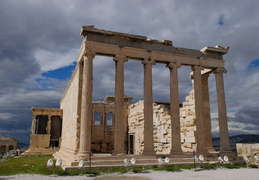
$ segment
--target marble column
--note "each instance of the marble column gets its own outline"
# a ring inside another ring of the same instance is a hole
[[[211,127],[211,123],[210,106],[209,91],[208,80],[209,74],[203,74],[202,77],[202,83],[203,101],[203,114],[204,122],[206,141],[206,148],[207,148],[209,152],[215,152],[215,150],[213,146],[212,140]]]
[[[33,117],[31,128],[31,134],[36,134],[37,126],[36,121],[36,117]]]
[[[154,140],[153,133],[153,106],[152,87],[152,65],[155,65],[155,61],[153,60],[144,59],[142,63],[143,63],[144,67],[144,147],[143,154],[146,155],[153,155],[155,154],[153,140]]]
[[[46,127],[47,134],[50,134],[51,130],[51,115],[48,115],[47,128]]]
[[[171,123],[171,148],[170,153],[173,154],[181,154],[183,153],[181,147],[181,136],[179,108],[179,101],[178,82],[178,68],[182,67],[181,66],[180,64],[170,62],[167,66],[169,67],[170,71],[170,103]]]
[[[216,85],[218,109],[218,117],[219,125],[220,141],[221,147],[220,152],[231,152],[230,144],[229,140],[228,127],[227,117],[226,104],[225,97],[224,86],[223,73],[224,73],[228,72],[223,68],[218,68],[213,72],[215,73]]]
[[[202,82],[201,73],[202,67],[200,66],[194,66],[192,67],[194,78],[194,94],[195,104],[195,108],[196,120],[195,118],[196,126],[196,139],[197,147],[196,151],[199,153],[205,153],[207,152],[206,145],[206,135],[204,131],[205,130],[204,126],[203,109],[203,101],[202,86]]]
[[[125,56],[118,56],[118,55],[114,57],[115,65],[115,113],[114,132],[114,149],[113,154],[116,155],[120,155],[125,154],[125,140],[124,111],[124,64],[127,60]]]
[[[87,154],[91,153],[91,136],[92,114],[92,97],[93,81],[92,83],[93,77],[93,58],[95,57],[95,53],[91,51],[87,51],[83,56],[83,72],[82,93],[81,113],[80,132],[80,137],[79,150],[78,154],[80,158],[84,159],[88,158]]]

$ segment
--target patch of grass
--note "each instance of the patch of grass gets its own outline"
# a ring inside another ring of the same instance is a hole
[[[125,168],[127,167],[123,168],[105,168],[99,169],[100,172],[105,173],[126,173],[131,170],[129,169],[131,168]]]
[[[144,171],[144,169],[142,168],[134,168],[133,167],[132,172],[136,173],[140,173]]]
[[[218,165],[206,164],[202,164],[201,166],[200,164],[200,168],[207,169],[215,169],[219,167]]]
[[[49,175],[53,174],[53,170],[48,169],[46,166],[48,159],[52,158],[52,156],[27,156],[23,157],[16,158],[12,157],[8,157],[5,159],[9,159],[5,162],[0,162],[0,176],[6,176],[20,174],[36,174]],[[100,172],[96,170],[88,171],[90,170],[80,171],[65,171],[61,168],[58,168],[54,173],[60,176],[66,176],[84,174],[93,174],[97,175],[101,173]]]
[[[27,157],[21,157],[17,158],[11,157],[7,157],[8,161],[4,162],[0,162],[0,175],[6,175],[25,174],[39,174],[48,175],[53,173],[51,171],[47,169],[46,164],[47,160],[51,158],[51,156],[29,156]]]
[[[191,166],[162,166],[160,167],[153,167],[152,169],[155,171],[181,171],[183,169],[190,169],[194,168]]]
[[[251,164],[247,166],[250,168],[258,168],[258,166],[254,164]]]
[[[224,164],[226,165],[222,165],[222,167],[230,169],[237,169],[241,168],[245,168],[248,166],[245,164]]]
[[[53,173],[53,171],[49,170],[46,166],[47,160],[53,157],[51,156],[29,156],[27,157],[21,157],[17,158],[11,157],[7,157],[5,162],[0,162],[0,176],[4,176],[19,174],[36,174],[49,175]],[[167,165],[163,166],[152,166],[152,168],[134,167],[101,168],[101,169],[84,170],[83,171],[79,170],[64,171],[61,167],[54,172],[59,175],[60,176],[65,176],[85,174],[93,174],[98,175],[101,173],[107,174],[108,173],[126,173],[130,171],[136,173],[143,172],[147,170],[162,171],[180,171],[184,169],[193,169],[194,167],[193,165],[185,166],[174,166]],[[239,168],[245,168],[248,166],[245,164],[227,164],[223,165],[199,164],[198,167],[206,169],[215,169],[221,167],[230,169]],[[254,168],[259,168],[255,165],[250,165],[247,167]]]

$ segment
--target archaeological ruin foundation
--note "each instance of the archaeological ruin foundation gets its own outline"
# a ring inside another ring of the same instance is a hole
[[[14,138],[4,137],[0,137],[0,153],[5,153],[11,150],[16,150],[17,146],[18,139]]]
[[[224,67],[223,55],[227,53],[229,49],[219,46],[211,47],[207,46],[199,50],[174,47],[172,41],[168,40],[159,41],[142,36],[122,33],[98,29],[93,26],[82,26],[81,34],[84,38],[77,59],[77,64],[63,97],[60,102],[60,109],[33,108],[33,119],[30,149],[24,154],[42,154],[52,152],[55,146],[54,157],[62,159],[65,167],[76,167],[81,159],[88,161],[92,157],[92,163],[100,166],[123,165],[123,158],[136,158],[138,162],[151,164],[158,157],[181,158],[192,157],[193,152],[209,158],[217,157],[219,152],[215,151],[212,144],[211,123],[208,77],[214,74],[217,95],[219,131],[221,148],[219,154],[232,155],[229,140],[223,74],[227,72]],[[96,56],[106,56],[115,62],[115,96],[107,96],[104,101],[93,101],[93,62]],[[144,100],[131,104],[132,97],[124,96],[124,64],[130,60],[138,61],[144,70],[143,87]],[[170,102],[159,102],[153,101],[152,88],[152,67],[160,63],[165,65],[165,70],[170,72]],[[183,103],[179,103],[178,75],[178,69],[184,66],[189,66],[192,71],[191,76],[193,88]],[[105,163],[105,158],[110,163]]]

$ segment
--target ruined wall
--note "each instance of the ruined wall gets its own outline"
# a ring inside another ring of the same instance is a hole
[[[97,153],[111,153],[113,149],[114,140],[114,119],[114,102],[106,102],[101,101],[97,102],[93,102],[93,113],[92,132],[92,152]],[[111,113],[112,118],[110,123],[107,123],[108,115],[106,114]],[[95,113],[100,113],[99,117],[96,117],[98,115]],[[96,123],[98,120],[97,118],[99,118],[99,122],[100,123]]]
[[[0,137],[0,151],[1,153],[6,152],[10,150],[14,150],[18,147],[17,146],[18,139],[14,138],[10,138]]]
[[[79,119],[78,113],[78,109],[80,108],[78,104],[79,94],[80,89],[79,88],[79,68],[77,67],[74,72],[70,82],[62,99],[60,103],[60,109],[63,109],[63,114],[62,135],[62,141],[61,145],[62,149],[66,149],[74,151],[77,149],[79,132],[79,128],[78,117]]]
[[[93,101],[93,113],[92,130],[92,134],[91,138],[92,144],[91,149],[92,147],[92,152],[97,153],[112,153],[114,145],[114,126],[116,122],[115,121],[115,97],[113,96],[107,96],[104,101]],[[131,102],[132,97],[126,97],[125,95],[124,100],[124,125],[125,143],[125,147],[127,147],[127,129],[128,111],[128,107]]]
[[[259,155],[259,143],[237,143],[236,146],[237,151],[237,155],[241,157],[254,157],[255,153],[257,155]]]
[[[181,134],[182,150],[185,152],[193,152],[193,150],[196,150],[196,137],[195,139],[196,133],[196,126],[195,121],[196,117],[195,113],[194,90],[191,90],[189,94],[185,99],[187,101],[183,102],[182,108],[180,108],[180,112],[181,130]]]
[[[156,153],[159,154],[166,154],[170,153],[170,149],[171,129],[171,123],[170,116],[168,110],[164,105],[160,104],[153,103],[153,114],[154,144],[154,148]],[[144,143],[144,111],[143,113],[144,105],[144,101],[140,101],[136,103],[129,106],[128,127],[129,125],[129,134],[134,134],[134,154],[141,154],[143,153]]]
[[[130,134],[134,134],[134,154],[141,154],[143,153],[144,141],[144,111],[143,113],[144,107],[144,101],[140,101],[138,102],[130,105],[129,108],[128,125],[129,129],[128,133]]]
[[[154,146],[155,152],[158,154],[169,154],[171,147],[171,120],[168,103],[166,104],[153,103],[153,110]],[[194,100],[194,94],[193,89],[186,98],[186,102],[183,103],[183,107],[180,108],[181,135],[182,149],[185,152],[192,152],[196,147],[195,133],[196,129],[195,121]],[[134,134],[134,154],[142,154],[144,146],[144,101],[140,101],[136,103],[129,106],[129,114],[128,118],[129,134]]]

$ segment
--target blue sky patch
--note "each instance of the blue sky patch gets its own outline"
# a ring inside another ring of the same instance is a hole
[[[220,15],[219,20],[218,18],[218,23],[219,25],[223,25],[224,23],[224,19],[223,15]]]
[[[232,113],[239,111],[237,109],[233,109],[231,110],[227,110],[227,112]]]
[[[252,69],[256,67],[259,67],[259,58],[256,59],[249,63],[251,64],[248,65],[248,69]]]
[[[54,82],[50,81],[52,80],[42,78],[39,78],[35,79],[38,84],[39,84],[39,88],[43,90],[49,89],[53,89],[55,86],[54,87]]]
[[[52,78],[60,80],[65,80],[70,79],[71,76],[74,69],[76,65],[76,62],[72,63],[74,64],[65,67],[54,70],[48,71],[49,72],[44,72],[43,71],[42,76],[49,78]]]

